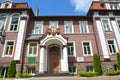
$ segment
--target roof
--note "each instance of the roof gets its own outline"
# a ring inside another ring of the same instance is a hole
[[[100,1],[94,1],[91,6],[90,9],[91,10],[95,10],[93,9],[98,10],[103,10],[104,8],[102,6]]]
[[[13,4],[14,6],[12,7],[17,8],[29,8],[28,4],[26,3],[15,3]]]

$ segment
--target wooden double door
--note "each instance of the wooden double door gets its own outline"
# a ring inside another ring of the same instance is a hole
[[[48,55],[48,72],[51,73],[59,73],[60,71],[60,47],[57,45],[51,45],[49,46]]]

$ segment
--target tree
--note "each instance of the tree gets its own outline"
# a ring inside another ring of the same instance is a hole
[[[117,59],[117,65],[119,71],[120,69],[120,53],[117,53],[116,57]]]
[[[16,62],[15,61],[11,61],[10,65],[8,69],[7,76],[8,78],[12,78],[15,77],[16,73]]]
[[[94,54],[93,58],[94,64],[94,71],[99,74],[100,74],[104,73],[102,72],[101,63],[99,58],[97,54]]]

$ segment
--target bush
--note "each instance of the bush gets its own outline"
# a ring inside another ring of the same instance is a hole
[[[120,75],[120,71],[114,71],[110,72],[105,72],[104,74],[109,76]]]
[[[102,72],[101,64],[100,60],[97,54],[94,54],[93,58],[94,64],[94,71],[100,75],[104,72]]]
[[[98,73],[94,72],[80,72],[79,71],[78,76],[87,77],[91,77],[98,76]]]
[[[15,77],[16,73],[16,62],[15,61],[11,61],[10,65],[8,69],[7,76],[8,78],[12,78]]]
[[[3,75],[0,75],[0,78],[3,78]]]
[[[28,78],[32,77],[32,75],[27,73],[22,73],[24,74],[20,74],[19,77],[24,78]]]
[[[120,53],[117,53],[116,57],[117,59],[117,65],[119,71],[120,69]]]

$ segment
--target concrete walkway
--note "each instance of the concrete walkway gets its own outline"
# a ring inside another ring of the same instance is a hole
[[[28,78],[14,79],[0,79],[1,80],[120,80],[120,75],[118,76],[105,76],[91,77],[83,77],[71,76],[57,77],[38,77]]]

